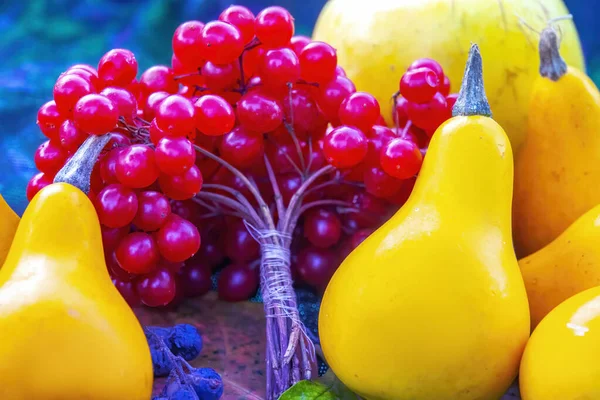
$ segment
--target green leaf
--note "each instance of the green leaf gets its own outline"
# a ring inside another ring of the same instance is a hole
[[[330,390],[330,388],[320,383],[313,381],[304,380],[297,383],[282,394],[279,398],[279,400],[337,400],[337,397]]]

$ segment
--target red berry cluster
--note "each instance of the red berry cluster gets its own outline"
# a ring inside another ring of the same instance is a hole
[[[251,183],[276,216],[278,196],[288,205],[311,175],[331,164],[337,171],[319,176],[304,197],[292,241],[292,272],[296,282],[323,289],[342,259],[408,199],[431,133],[448,116],[454,96],[448,96],[449,81],[435,60],[417,60],[402,78],[396,110],[397,128],[386,127],[377,101],[370,93],[358,92],[337,62],[336,52],[330,45],[294,35],[294,19],[283,7],[267,7],[256,16],[244,6],[230,6],[214,22],[185,21],[173,33],[171,66],[151,66],[138,77],[138,63],[130,50],[112,49],[101,58],[97,67],[76,64],[59,77],[54,88],[54,98],[39,109],[38,126],[48,139],[35,153],[35,163],[40,172],[32,178],[26,190],[29,200],[48,183],[89,135],[111,134],[111,139],[98,160],[92,178],[90,194],[101,222],[106,261],[114,282],[129,303],[160,307],[186,296],[199,296],[211,289],[211,273],[224,265],[217,282],[220,297],[233,302],[253,296],[259,285],[260,248],[231,202],[244,199],[246,208],[257,208],[258,202],[246,182]],[[273,178],[281,193],[274,193]]]
[[[452,108],[459,94],[450,94],[450,80],[444,73],[443,69],[437,61],[426,58],[415,61],[408,69],[399,82],[399,93],[402,97],[397,97],[394,118],[396,124],[408,130],[418,128],[417,133],[425,132],[429,138],[442,123],[452,116]]]

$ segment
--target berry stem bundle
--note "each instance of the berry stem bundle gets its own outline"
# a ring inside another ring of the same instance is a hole
[[[258,205],[259,214],[246,197],[237,190],[216,184],[208,184],[195,196],[198,201],[208,200],[220,206],[224,213],[230,213],[243,219],[248,229],[261,248],[260,282],[267,324],[267,393],[269,399],[275,399],[292,385],[300,380],[311,379],[316,371],[316,358],[314,344],[306,333],[306,329],[299,315],[290,267],[290,250],[293,232],[301,214],[309,208],[324,205],[349,205],[345,202],[330,200],[318,200],[302,205],[306,194],[314,186],[318,179],[334,171],[334,167],[327,165],[314,172],[303,176],[303,183],[291,198],[289,204],[285,205],[276,176],[268,157],[264,157],[265,168],[274,193],[275,209],[269,208],[256,185],[241,171],[220,157],[196,145],[196,151],[220,164],[241,181],[253,196]],[[298,152],[302,156],[302,150],[293,130],[289,127],[288,131]],[[233,198],[209,191],[212,189],[224,191],[230,194]],[[274,211],[279,218],[275,224]]]

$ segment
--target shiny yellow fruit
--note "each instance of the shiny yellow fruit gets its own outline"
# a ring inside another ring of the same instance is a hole
[[[528,137],[516,159],[513,215],[515,247],[519,256],[529,255],[552,241],[579,217],[600,202],[600,93],[592,81],[581,71],[564,63],[558,53],[555,34],[549,27],[542,36],[547,40],[546,54],[548,72],[544,75],[549,75],[553,68],[561,68],[554,79],[548,76],[539,76],[534,80],[533,89],[529,110]]]
[[[480,115],[469,115],[461,112],[441,126],[434,134],[414,189],[408,201],[394,216],[353,251],[337,270],[325,291],[319,317],[320,338],[325,357],[335,374],[352,390],[369,400],[414,399],[423,400],[498,400],[516,376],[522,352],[530,332],[528,305],[524,286],[512,245],[511,230],[511,203],[513,179],[513,159],[509,140],[502,128],[493,119]],[[477,105],[477,98],[465,100]]]
[[[149,400],[152,392],[153,374],[150,352],[144,333],[135,315],[112,283],[104,261],[100,225],[94,207],[84,192],[68,183],[54,183],[41,190],[30,202],[17,229],[12,246],[0,274],[0,378],[0,399],[21,400],[118,400]],[[86,178],[89,186],[90,167]]]
[[[20,219],[14,211],[10,207],[0,194],[0,269],[4,261],[9,250]]]
[[[520,23],[519,17],[539,31],[545,26],[548,19],[565,15],[569,12],[561,0],[330,0],[317,20],[313,36],[315,40],[325,41],[336,48],[339,62],[358,89],[374,94],[380,102],[382,113],[388,124],[392,124],[392,94],[397,91],[400,78],[410,64],[417,59],[425,57],[433,58],[440,62],[452,82],[452,90],[457,92],[467,56],[466,50],[471,43],[477,43],[486,62],[485,83],[494,117],[505,130],[511,141],[515,153],[524,139],[528,104],[533,80],[537,74],[539,64],[537,50],[538,35]],[[560,21],[563,34],[562,46],[565,59],[572,65],[584,69],[584,61],[576,29],[572,21]]]
[[[519,261],[529,299],[532,329],[555,307],[568,298],[587,289],[600,285],[600,204],[586,213],[574,222],[568,229],[552,242],[537,252]]]
[[[520,369],[520,390],[522,400],[595,400],[600,399],[600,322],[600,286],[575,295],[562,303],[547,315],[534,331],[526,347]]]

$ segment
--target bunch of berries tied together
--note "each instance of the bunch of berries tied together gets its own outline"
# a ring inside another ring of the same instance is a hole
[[[294,35],[293,17],[282,7],[268,7],[256,15],[243,6],[230,6],[214,22],[187,21],[173,33],[171,66],[151,66],[138,77],[138,64],[132,51],[114,48],[101,57],[97,67],[81,64],[72,66],[56,80],[52,100],[41,106],[36,120],[47,140],[35,151],[35,164],[39,170],[26,187],[29,200],[48,183],[85,142],[111,135],[92,172],[90,196],[100,219],[107,266],[117,288],[131,305],[162,306],[210,291],[212,273],[218,268],[218,293],[223,300],[238,301],[251,297],[260,285],[267,319],[268,398],[275,398],[298,379],[309,379],[314,373],[315,351],[298,314],[293,284],[305,284],[322,291],[343,258],[406,201],[411,191],[430,138],[436,128],[450,116],[455,97],[449,94],[450,82],[437,62],[429,59],[417,60],[400,79],[394,115],[395,127],[387,127],[375,97],[357,90],[338,63],[335,49],[325,43]]]

